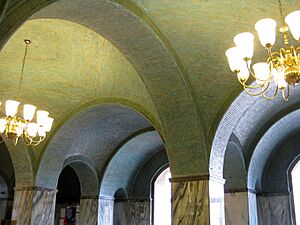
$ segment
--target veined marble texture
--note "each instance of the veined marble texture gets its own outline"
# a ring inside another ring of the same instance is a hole
[[[16,190],[15,192],[12,219],[17,221],[16,225],[53,225],[54,221],[55,210],[56,190],[50,190],[39,188],[31,187],[33,188],[25,188],[21,190]]]
[[[282,194],[284,195],[270,196],[260,196],[256,199],[258,199],[258,204],[259,224],[262,225],[290,225],[292,224],[290,212],[289,195]]]
[[[255,193],[248,192],[248,208],[249,212],[248,215],[252,215],[249,218],[249,225],[258,225],[258,221],[257,208],[257,198]]]
[[[172,182],[172,225],[210,225],[209,204],[209,180],[204,180],[202,181],[180,182]]]
[[[112,199],[108,199],[104,197],[100,197],[98,201],[99,201],[98,210],[98,219],[99,225],[113,225],[113,214],[114,200]]]
[[[249,224],[248,211],[248,192],[238,192],[236,193],[226,193],[225,196],[225,215],[226,225],[247,225]]]
[[[149,225],[150,223],[150,200],[146,199],[134,199],[136,200],[131,199],[127,202],[128,208],[128,215],[127,217],[129,221],[126,223],[129,225]]]
[[[98,196],[97,198],[83,199],[80,200],[80,207],[79,224],[82,225],[97,225],[98,223]]]

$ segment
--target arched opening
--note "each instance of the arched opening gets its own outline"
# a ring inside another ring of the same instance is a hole
[[[291,176],[293,193],[293,200],[294,204],[295,216],[296,224],[300,224],[300,178],[299,180],[300,174],[300,160],[299,160],[294,167],[291,172]]]
[[[59,224],[69,225],[73,225],[78,224],[79,220],[79,210],[81,191],[79,179],[76,173],[72,167],[66,166],[62,171],[59,177],[57,188],[58,190],[56,200],[56,206],[55,225],[61,225]]]
[[[114,196],[114,201],[113,220],[113,225],[120,225],[127,221],[126,209],[127,199],[127,194],[125,189],[121,188],[117,190]]]
[[[14,196],[15,178],[14,170],[11,159],[10,155],[6,147],[3,143],[0,147],[0,223],[3,224],[10,223],[12,215],[13,205]]]
[[[153,225],[171,225],[171,184],[169,180],[171,178],[170,167],[164,169],[157,177],[154,182],[154,189],[153,198],[154,196],[153,202],[154,200],[153,207]]]

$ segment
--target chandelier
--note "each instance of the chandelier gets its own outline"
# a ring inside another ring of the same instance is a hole
[[[288,37],[288,31],[290,30],[293,37],[296,41],[300,42],[300,11],[295,11],[291,13],[284,18],[282,11],[282,6],[280,1],[278,1],[282,21],[282,25],[278,30],[282,34],[284,46],[277,51],[273,51],[273,47],[276,39],[276,21],[270,18],[260,19],[255,25],[261,45],[265,48],[268,54],[268,58],[263,62],[259,62],[251,66],[254,49],[254,35],[246,31],[235,36],[233,40],[236,46],[227,50],[226,53],[230,69],[236,74],[239,81],[246,93],[255,96],[261,95],[268,100],[274,99],[280,89],[283,98],[287,101],[290,95],[290,87],[294,86],[300,82],[300,46],[296,47],[290,44]],[[249,84],[251,82],[249,78],[250,76],[255,79],[255,83]]]
[[[5,103],[5,114],[7,115],[0,118],[0,133],[4,136],[8,138],[13,139],[15,146],[18,142],[18,138],[22,137],[26,145],[31,146],[36,146],[42,142],[46,138],[46,133],[50,131],[53,123],[53,118],[49,117],[49,112],[42,110],[37,110],[36,112],[36,107],[34,105],[26,104],[23,105],[23,117],[18,117],[18,108],[21,102],[13,100],[7,100]],[[32,41],[25,39],[25,51],[21,73],[21,77],[19,85],[19,90],[20,92],[22,83],[25,64],[27,53],[28,46]],[[36,118],[36,122],[33,122],[34,117]]]

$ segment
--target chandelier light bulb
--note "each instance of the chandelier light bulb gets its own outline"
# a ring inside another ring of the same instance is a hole
[[[230,69],[234,72],[237,71],[241,70],[241,69],[245,63],[244,60],[243,60],[238,48],[237,47],[233,47],[233,48],[228,49],[225,54],[226,54],[228,61]]]
[[[268,79],[270,75],[269,65],[267,63],[261,62],[259,63],[257,63],[253,65],[253,68],[256,79],[257,84],[259,84],[260,85],[265,83]]]
[[[300,41],[300,10],[299,10],[291,13],[286,16],[285,20],[289,27],[294,38],[295,39],[298,41]]]
[[[240,53],[242,58],[244,59],[245,58],[250,59],[253,57],[254,47],[254,36],[252,33],[248,32],[244,32],[235,36],[233,40]]]
[[[46,136],[46,132],[44,127],[39,126],[38,129],[38,135],[41,137],[45,137]]]
[[[38,131],[38,127],[37,123],[28,123],[27,128],[27,133],[30,137],[34,137],[36,136]]]
[[[243,67],[242,67],[240,71],[237,73],[237,77],[239,81],[243,83],[247,81],[249,78],[249,72],[246,66],[245,66]]]
[[[37,113],[37,122],[38,124],[43,126],[43,125],[47,123],[47,119],[49,114],[50,113],[44,110],[38,110]]]
[[[51,130],[54,119],[50,117],[47,117],[45,125],[44,123],[43,126],[46,132],[49,132]]]
[[[9,117],[14,117],[16,115],[20,102],[12,100],[7,100],[5,106],[6,115]]]
[[[36,107],[34,105],[26,104],[23,107],[23,116],[26,121],[31,121],[33,118],[35,113]]]
[[[276,21],[270,18],[260,19],[255,25],[255,28],[258,34],[260,42],[262,45],[263,46],[269,48],[275,44],[276,36]]]

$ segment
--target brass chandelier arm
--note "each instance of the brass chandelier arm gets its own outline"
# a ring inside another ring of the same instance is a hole
[[[27,146],[36,146],[40,144],[45,138],[47,136],[39,137],[39,140],[33,140],[35,139],[28,137],[30,136],[24,135],[23,137],[24,141]]]
[[[255,76],[255,74],[251,69],[248,63],[249,60],[245,60],[246,64],[248,70],[250,75],[255,79],[259,81],[263,81],[264,82],[268,81],[269,82],[271,78],[271,72],[269,75],[268,79],[264,80],[260,79]]]
[[[270,84],[270,82],[268,82],[264,89],[261,89],[263,90],[257,93],[253,93],[248,90],[247,89],[244,85],[243,87],[245,92],[250,95],[253,96],[258,96],[264,94],[262,93],[266,93],[264,92],[269,88]]]
[[[271,97],[266,95],[266,92],[263,92],[262,94],[265,99],[269,100],[273,100],[276,96],[278,92],[279,88],[278,89],[278,85],[276,85],[276,88],[274,93]]]
[[[247,85],[239,79],[238,78],[239,83],[244,87],[250,89],[255,89],[262,88],[266,85],[265,84],[255,85]]]
[[[288,99],[290,95],[290,86],[288,85],[286,89],[287,89],[287,96],[285,93],[285,89],[281,89],[283,99],[286,101],[288,101]]]

